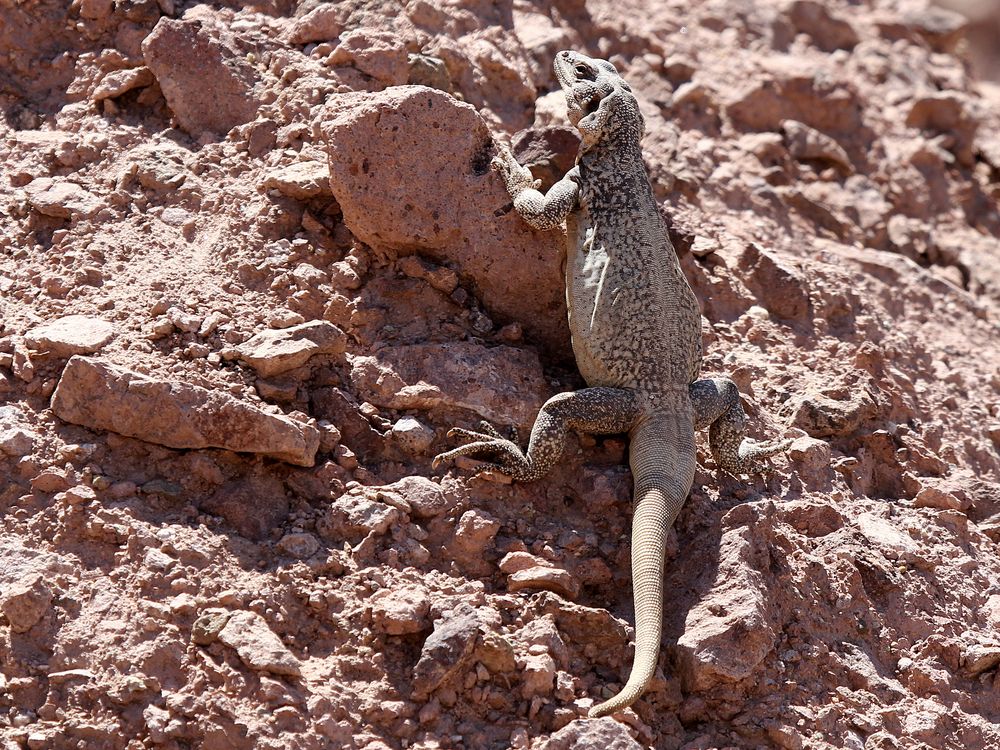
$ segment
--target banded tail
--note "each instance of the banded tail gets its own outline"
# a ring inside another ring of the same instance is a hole
[[[696,464],[693,417],[688,406],[688,415],[653,415],[633,429],[630,442],[630,463],[633,474],[635,506],[632,524],[632,573],[635,619],[635,655],[628,682],[616,696],[590,709],[588,717],[595,718],[614,713],[632,704],[646,689],[655,671],[658,659],[662,628],[665,539],[691,488]]]

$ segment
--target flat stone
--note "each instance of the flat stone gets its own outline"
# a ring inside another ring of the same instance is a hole
[[[275,189],[286,196],[299,200],[308,200],[323,195],[332,196],[329,184],[329,170],[325,162],[305,160],[282,167],[268,174],[261,183],[265,189]]]
[[[114,337],[114,327],[109,321],[85,315],[69,315],[46,323],[29,330],[25,335],[25,342],[35,351],[44,351],[54,356],[67,358],[75,354],[88,354],[98,351]]]
[[[57,180],[47,177],[34,179],[25,188],[30,204],[40,213],[51,217],[68,219],[90,217],[101,207],[101,200],[78,184],[64,180]]]
[[[144,66],[134,68],[111,71],[103,77],[91,96],[92,100],[99,101],[120,96],[131,90],[151,85],[155,79],[150,69]]]
[[[265,330],[257,334],[237,348],[239,358],[252,366],[261,377],[267,378],[304,365],[312,356],[320,354],[336,355],[344,352],[346,345],[346,335],[335,325],[326,321],[310,321],[286,328]]]
[[[239,611],[232,614],[218,633],[218,640],[234,649],[245,664],[252,669],[281,675],[298,676],[301,672],[301,664],[270,628],[263,616],[251,611]]]
[[[320,439],[318,428],[279,414],[270,413],[223,392],[210,390],[185,383],[152,378],[100,360],[74,356],[68,362],[51,400],[52,411],[64,421],[97,430],[106,430],[171,448],[188,449],[219,448],[240,452],[258,453],[303,466],[313,466]]]
[[[580,583],[568,572],[562,569],[548,566],[533,566],[513,572],[508,578],[508,590],[512,592],[524,590],[546,590],[551,591],[567,599],[572,600],[578,596],[580,591]]]

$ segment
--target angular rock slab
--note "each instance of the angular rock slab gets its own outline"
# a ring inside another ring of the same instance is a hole
[[[270,628],[266,620],[260,615],[251,611],[239,611],[233,613],[219,633],[218,640],[236,650],[241,660],[251,669],[267,671],[278,675],[297,676],[301,674],[301,666],[298,660],[287,648]]]
[[[346,335],[334,324],[324,321],[310,321],[287,328],[267,330],[260,332],[238,347],[239,358],[253,367],[261,377],[267,378],[303,365],[313,356],[319,354],[340,354],[345,351]]]
[[[319,431],[314,427],[277,414],[271,414],[222,392],[214,391],[188,384],[155,379],[100,360],[74,356],[68,362],[51,400],[52,412],[65,421],[97,430],[105,430],[172,448],[183,449],[219,448],[239,452],[258,453],[302,466],[313,466],[319,445]]]
[[[201,20],[188,21],[161,18],[152,31],[142,42],[142,51],[147,65],[155,77],[172,112],[183,129],[195,136],[207,131],[223,135],[236,126],[253,120],[259,104],[254,93],[257,76],[255,69],[236,49],[220,40],[218,34],[204,29]]]
[[[35,350],[43,350],[57,357],[69,357],[75,354],[88,354],[98,351],[114,337],[114,329],[111,323],[102,319],[81,315],[71,315],[56,319],[28,331],[25,337],[26,343]]]
[[[343,212],[345,224],[358,239],[373,247],[407,255],[416,251],[437,261],[452,261],[475,285],[477,294],[491,313],[503,321],[518,320],[529,336],[564,354],[569,354],[569,336],[560,258],[564,252],[562,232],[532,230],[510,206],[511,201],[500,179],[491,173],[492,140],[486,124],[473,107],[437,90],[421,86],[396,86],[377,93],[347,93],[330,97],[323,129],[327,141],[331,188]]]

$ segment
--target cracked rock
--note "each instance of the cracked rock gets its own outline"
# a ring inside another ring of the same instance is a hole
[[[51,400],[52,411],[64,421],[98,430],[106,430],[172,448],[196,449],[214,447],[240,452],[258,453],[304,466],[312,466],[319,446],[319,432],[314,426],[293,420],[283,415],[270,413],[227,394],[180,382],[155,379],[100,360],[74,356],[68,362]]]

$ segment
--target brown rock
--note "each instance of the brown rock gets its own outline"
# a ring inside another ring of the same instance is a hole
[[[848,174],[854,171],[853,165],[844,149],[832,138],[802,123],[792,120],[786,120],[781,123],[782,130],[789,153],[798,160],[818,160],[832,163]]]
[[[386,31],[374,31],[366,29],[353,29],[340,37],[340,42],[327,59],[327,64],[333,66],[351,66],[374,79],[383,86],[394,86],[407,83],[410,75],[410,64],[406,45],[399,35]]]
[[[353,357],[351,380],[360,397],[378,406],[396,409],[428,409],[438,406],[449,406],[471,410],[486,419],[501,424],[512,423],[526,432],[530,429],[538,410],[544,402],[549,389],[536,354],[530,351],[503,346],[490,348],[469,342],[451,342],[440,344],[422,344],[384,349],[373,356]]]
[[[407,502],[411,510],[413,517],[423,519],[430,518],[442,515],[454,508],[459,501],[460,497],[456,487],[439,484],[428,478],[419,476],[409,476],[401,479],[394,483],[381,488],[383,493],[396,493]]]
[[[323,3],[295,21],[287,35],[288,41],[294,44],[307,44],[313,42],[331,41],[337,39],[344,29],[350,14],[350,4],[328,3]]]
[[[303,466],[313,466],[320,435],[316,428],[281,415],[269,413],[224,393],[182,383],[154,379],[99,360],[75,356],[69,360],[52,397],[51,405],[55,414],[65,421],[97,430],[106,430],[173,448],[195,449],[213,447],[242,452],[259,453]]]
[[[0,608],[14,632],[22,633],[31,629],[44,615],[51,605],[52,593],[41,575],[36,574],[5,587],[0,600]]]
[[[692,690],[706,690],[721,683],[736,682],[750,676],[773,648],[777,637],[773,627],[772,596],[762,586],[764,580],[761,574],[769,565],[769,538],[772,534],[774,505],[766,503],[748,503],[736,507],[723,517],[724,530],[720,544],[719,562],[713,586],[687,614],[683,633],[677,643],[685,684]]]
[[[57,357],[69,357],[75,354],[88,354],[98,351],[114,337],[114,328],[111,323],[102,319],[81,315],[72,315],[63,317],[29,330],[25,335],[25,342],[36,351],[43,351]]]
[[[317,521],[317,530],[323,538],[333,541],[338,541],[347,538],[353,539],[371,534],[383,534],[395,523],[399,522],[403,516],[399,509],[385,503],[371,499],[365,494],[356,494],[352,492],[341,496],[330,505],[324,514]]]
[[[430,595],[424,586],[417,584],[398,588],[384,589],[373,595],[370,600],[375,629],[390,635],[400,635],[420,632],[428,627],[428,615],[431,603]]]
[[[314,355],[344,353],[347,338],[338,327],[326,321],[310,321],[297,325],[280,329],[269,329],[257,334],[237,348],[239,358],[252,366],[261,377],[268,378],[303,365]]]
[[[789,19],[797,31],[808,34],[820,49],[829,52],[839,49],[851,50],[859,41],[859,36],[851,24],[842,18],[831,13],[825,5],[815,0],[794,0],[789,9]]]
[[[485,512],[473,509],[465,512],[459,519],[455,529],[455,535],[450,549],[458,560],[480,560],[483,554],[491,544],[500,527],[500,522]]]
[[[287,648],[270,628],[263,616],[251,611],[239,611],[232,614],[218,634],[218,640],[234,649],[245,664],[252,669],[281,675],[298,676],[301,672],[301,666],[298,660]]]
[[[423,698],[465,667],[471,663],[473,653],[483,625],[477,610],[466,604],[462,604],[447,616],[435,621],[433,631],[424,642],[419,659],[414,668],[413,683],[414,697]]]
[[[147,65],[154,75],[171,110],[182,128],[197,137],[206,131],[222,135],[236,126],[254,120],[258,106],[254,88],[258,78],[252,65],[223,39],[217,28],[205,28],[202,22],[161,18],[152,31],[142,42],[142,51]]]
[[[542,746],[542,750],[589,750],[593,748],[601,748],[601,750],[640,750],[644,747],[630,735],[626,725],[608,716],[598,719],[576,719],[558,731],[552,734]]]
[[[522,697],[529,700],[536,696],[550,695],[554,687],[556,675],[556,665],[554,659],[547,653],[529,654],[519,659],[518,664],[521,670],[522,685],[521,692]]]
[[[306,532],[299,532],[287,534],[280,539],[277,546],[280,551],[287,555],[301,559],[306,559],[310,557],[318,551],[320,546],[318,541],[314,535]]]
[[[508,590],[512,592],[524,590],[546,590],[551,591],[567,599],[573,600],[579,595],[580,587],[579,581],[568,572],[562,569],[548,566],[535,566],[514,572],[508,578]]]
[[[344,222],[357,238],[375,248],[403,254],[418,252],[435,260],[454,262],[460,273],[474,281],[485,307],[503,323],[518,319],[530,336],[562,353],[569,351],[563,283],[559,263],[562,241],[559,231],[543,233],[531,229],[508,207],[510,200],[499,179],[490,173],[491,138],[485,123],[472,106],[460,102],[439,91],[417,86],[393,87],[379,94],[342,94],[331,99],[324,131],[328,146],[332,189],[343,211]]]
[[[807,282],[801,273],[759,246],[754,242],[745,247],[739,259],[739,268],[747,275],[746,283],[768,311],[780,317],[790,320],[807,320],[810,316],[810,302]]]
[[[511,146],[513,152],[520,163],[531,170],[534,177],[542,181],[540,189],[544,191],[564,176],[574,166],[580,143],[580,139],[577,129],[567,126],[548,126],[537,128],[524,129],[512,139]]]
[[[917,507],[923,507],[934,508],[944,510],[959,510],[963,511],[968,509],[971,503],[968,499],[961,499],[955,495],[947,491],[937,487],[931,486],[926,486],[919,491],[914,498],[914,505]]]
[[[273,477],[257,475],[249,475],[224,484],[199,504],[201,510],[224,518],[243,537],[257,541],[268,538],[273,530],[281,527],[288,517],[289,505],[281,482]]]

